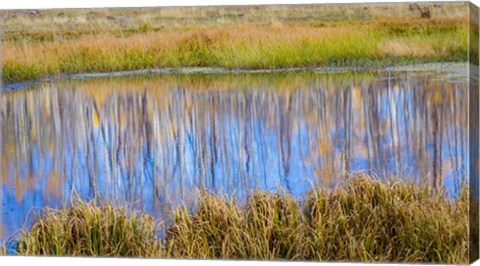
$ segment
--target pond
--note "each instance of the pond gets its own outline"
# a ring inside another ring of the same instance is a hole
[[[4,241],[29,224],[44,206],[58,208],[66,205],[77,195],[84,199],[99,197],[107,201],[143,210],[158,218],[168,219],[174,205],[194,202],[200,188],[216,193],[234,195],[242,201],[254,190],[287,192],[300,199],[313,186],[333,187],[353,174],[367,174],[382,180],[394,177],[436,187],[445,186],[449,196],[457,196],[462,185],[468,182],[468,76],[456,73],[432,71],[384,71],[371,73],[326,73],[308,72],[292,73],[182,74],[138,75],[121,77],[60,80],[31,84],[22,89],[0,92],[0,177],[1,187],[0,240]]]

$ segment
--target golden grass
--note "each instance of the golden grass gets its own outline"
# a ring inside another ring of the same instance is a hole
[[[172,32],[143,34],[121,39],[112,39],[108,37],[95,37],[63,43],[46,43],[23,46],[5,43],[3,51],[3,76],[5,83],[67,73],[100,72],[151,68],[196,66],[253,69],[264,69],[329,65],[338,66],[388,64],[392,62],[405,60],[414,61],[430,61],[434,59],[442,61],[466,61],[467,52],[467,27],[460,27],[439,35],[431,34],[427,37],[414,35],[400,38],[396,35],[392,37],[372,27],[313,28],[302,26],[275,26],[232,25],[228,26],[203,28],[176,33]]]
[[[309,193],[306,200],[300,208],[292,197],[265,193],[255,193],[244,209],[240,209],[234,202],[207,195],[200,201],[199,209],[190,216],[185,209],[177,213],[175,223],[167,233],[167,239],[172,257],[200,258],[318,260],[327,261],[392,261],[466,263],[468,256],[468,221],[466,192],[454,203],[448,202],[441,196],[427,189],[420,189],[414,185],[395,182],[385,184],[365,178],[349,180],[345,186],[329,194],[320,189]]]
[[[159,250],[159,242],[156,236],[158,225],[148,215],[129,212],[122,208],[115,208],[105,204],[98,205],[95,201],[88,203],[79,201],[69,209],[57,210],[47,208],[41,217],[19,241],[18,253],[24,255],[45,255],[68,256],[117,256],[140,257],[151,257],[157,255],[156,251]]]
[[[9,37],[9,32],[2,48],[3,82],[8,83],[62,74],[92,72],[103,72],[151,68],[196,66],[250,69],[272,69],[294,67],[339,66],[366,66],[375,67],[393,64],[438,61],[466,61],[468,56],[468,22],[467,13],[458,12],[459,6],[453,11],[439,14],[431,19],[422,19],[405,11],[407,7],[403,5],[400,13],[394,8],[381,17],[378,7],[370,19],[362,19],[346,16],[339,20],[326,18],[339,10],[324,7],[321,17],[298,18],[290,10],[308,10],[302,7],[262,10],[264,15],[270,14],[269,19],[243,20],[237,16],[228,23],[224,23],[220,20],[207,22],[203,20],[205,14],[199,11],[198,23],[184,24],[185,16],[162,17],[161,24],[151,16],[138,28],[127,27],[110,30],[108,23],[95,19],[78,22],[74,29],[54,31],[45,33],[60,35],[57,39],[33,38],[30,34],[44,34],[40,32],[29,33],[26,22],[20,22],[15,33],[20,34],[25,33],[25,39]],[[219,17],[229,13],[227,8],[216,12]],[[132,30],[128,35],[119,32],[124,30]],[[183,15],[194,11],[185,8]],[[42,17],[44,24],[47,19]]]
[[[11,10],[3,11],[4,38],[5,42],[40,42],[59,41],[79,38],[85,35],[106,35],[118,37],[127,37],[132,34],[139,33],[184,29],[190,27],[249,23],[265,25],[272,22],[284,24],[301,23],[311,23],[317,26],[332,22],[352,22],[352,24],[389,17],[407,18],[403,21],[420,18],[420,12],[411,9],[409,3],[385,3],[373,4],[328,4],[294,5],[233,6],[227,7],[218,6],[204,7],[190,7],[132,8],[39,10],[38,14],[32,15],[26,10]],[[433,7],[433,3],[420,4],[431,9],[432,19],[440,18],[445,19],[464,15],[469,6],[467,2],[459,3],[443,3],[443,7]]]
[[[465,187],[460,198],[447,200],[441,192],[400,181],[382,183],[367,177],[354,177],[330,193],[319,188],[311,191],[300,202],[287,195],[262,192],[255,192],[244,206],[234,199],[202,193],[195,211],[191,212],[185,207],[176,210],[172,226],[167,227],[165,239],[161,240],[152,236],[156,229],[150,218],[143,216],[136,219],[137,227],[133,226],[133,220],[121,210],[87,204],[75,206],[70,210],[54,211],[50,210],[19,239],[23,246],[19,254],[36,255],[40,254],[61,255],[141,256],[180,258],[198,258],[345,261],[468,263],[468,191]]]

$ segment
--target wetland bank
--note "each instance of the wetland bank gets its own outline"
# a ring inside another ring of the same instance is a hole
[[[3,69],[3,82],[8,83],[40,78],[53,75],[92,72],[106,72],[171,67],[220,67],[230,69],[273,69],[294,67],[343,66],[364,66],[373,68],[398,64],[434,62],[468,62],[468,2],[450,2],[437,8],[430,2],[421,7],[429,10],[430,18],[422,17],[422,13],[407,3],[364,4],[294,5],[230,7],[140,8],[91,10],[42,10],[32,14],[25,11],[2,11],[4,31],[2,51]]]
[[[429,19],[407,4],[290,6],[77,10],[42,10],[38,13],[2,12],[5,27],[2,54],[4,91],[0,92],[0,173],[1,189],[0,238],[8,254],[192,258],[392,261],[463,263],[468,262],[468,196],[469,182],[468,111],[469,105],[468,20],[465,3],[447,3],[440,7],[432,5]]]

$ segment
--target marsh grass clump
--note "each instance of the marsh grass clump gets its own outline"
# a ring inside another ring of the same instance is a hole
[[[19,238],[18,254],[23,255],[85,256],[118,256],[147,257],[158,256],[159,244],[157,237],[157,226],[154,220],[145,214],[140,214],[128,211],[124,208],[117,208],[104,204],[99,204],[94,201],[86,203],[80,201],[68,209],[55,210],[51,209],[46,209],[37,222],[25,233]]]
[[[202,193],[201,198],[198,204],[194,215],[191,216],[187,208],[180,208],[175,212],[173,225],[166,231],[166,243],[169,257],[213,258],[223,258],[223,259],[246,256],[246,253],[241,253],[239,249],[244,248],[243,238],[239,237],[242,233],[242,212],[233,199],[219,198],[213,195]]]
[[[309,192],[305,200],[299,202],[287,195],[256,192],[242,209],[231,201],[227,204],[223,199],[210,195],[203,195],[197,211],[190,215],[185,208],[177,212],[174,223],[167,232],[170,256],[188,258],[218,258],[241,259],[348,261],[397,261],[422,262],[466,263],[468,258],[468,202],[466,189],[457,200],[446,200],[443,193],[426,188],[420,188],[412,183],[392,182],[386,184],[367,178],[353,178],[330,194],[319,188]]]
[[[193,214],[189,214],[187,209],[183,208],[176,212],[173,225],[167,231],[166,242],[169,256],[173,257],[192,258],[252,259],[270,260],[275,259],[295,259],[300,251],[295,244],[301,241],[302,236],[300,229],[302,225],[295,201],[291,197],[268,193],[258,192],[251,197],[247,205],[242,207],[232,199],[227,202],[222,198],[204,193],[201,197],[197,211]]]
[[[127,212],[123,209],[92,203],[74,205],[71,209],[55,210],[47,209],[40,219],[19,240],[19,254],[31,255],[116,256],[223,259],[345,261],[380,262],[419,262],[468,263],[468,188],[464,187],[459,198],[446,198],[442,190],[436,190],[401,181],[382,182],[366,177],[353,177],[331,192],[318,188],[312,190],[300,201],[286,194],[254,191],[245,203],[240,203],[233,197],[218,196],[203,191],[195,208],[180,207],[175,211],[172,223],[166,230],[163,239],[156,234],[158,229],[151,217]]]
[[[304,247],[306,258],[325,260],[376,261],[442,262],[449,263],[466,263],[468,256],[468,199],[467,189],[463,190],[461,196],[455,200],[448,200],[442,191],[435,191],[427,187],[419,188],[416,184],[393,181],[385,184],[368,178],[356,178],[346,182],[345,186],[339,188],[329,195],[320,190],[310,192],[304,204],[303,210],[307,230],[304,243]]]

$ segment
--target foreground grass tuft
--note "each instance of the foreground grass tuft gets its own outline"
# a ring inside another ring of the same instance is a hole
[[[423,262],[466,263],[468,256],[468,217],[467,213],[468,205],[466,191],[454,202],[446,201],[443,195],[425,188],[419,188],[415,185],[396,182],[385,184],[366,178],[354,178],[328,195],[323,189],[312,190],[302,204],[298,204],[293,198],[276,194],[262,193],[254,194],[243,210],[233,201],[229,201],[210,195],[203,196],[196,212],[189,215],[184,208],[175,215],[175,224],[167,231],[167,242],[170,246],[169,252],[171,257],[199,258],[318,260],[329,261],[398,261]]]
[[[157,232],[157,227],[155,223],[148,215],[131,213],[121,208],[116,208],[106,205],[99,205],[95,202],[86,203],[80,202],[70,209],[56,210],[47,208],[42,216],[25,235],[19,238],[19,244],[18,253],[22,255],[44,255],[67,256],[118,256],[141,257],[151,257],[156,255],[155,251],[160,250],[156,236]]]
[[[441,192],[398,181],[384,183],[364,177],[355,177],[330,193],[319,188],[309,192],[301,203],[288,195],[260,192],[255,192],[243,206],[234,199],[202,193],[194,212],[184,207],[176,210],[172,225],[167,228],[164,240],[155,237],[156,225],[149,216],[127,216],[124,210],[107,207],[96,207],[91,204],[81,204],[62,211],[47,210],[44,216],[21,239],[20,254],[130,256],[185,258],[199,258],[346,261],[468,263],[468,197],[466,187],[459,198],[448,200]]]

